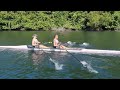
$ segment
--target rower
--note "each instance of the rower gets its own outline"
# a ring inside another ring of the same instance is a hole
[[[56,34],[54,37],[53,44],[53,48],[67,49],[65,48],[68,48],[62,45],[61,44],[58,39],[58,35]]]
[[[32,42],[32,46],[36,48],[49,48],[49,47],[42,45],[41,42],[40,43],[37,39],[37,34],[33,34],[32,38],[33,36]]]

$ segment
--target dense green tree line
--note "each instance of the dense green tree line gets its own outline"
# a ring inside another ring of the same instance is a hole
[[[97,31],[108,30],[120,30],[120,11],[0,11],[0,30],[50,30],[60,28],[76,30],[93,30]]]

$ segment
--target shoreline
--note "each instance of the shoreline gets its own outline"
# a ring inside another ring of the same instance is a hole
[[[120,32],[120,30],[99,30],[101,31],[93,30],[82,30],[68,29],[64,29],[66,28],[60,29],[59,28],[57,29],[44,30],[40,29],[41,30],[31,30],[33,29],[29,30],[23,30],[17,29],[19,30],[14,29],[16,30],[12,30],[6,29],[0,30],[0,32],[5,32],[3,31],[8,32],[6,31],[10,32],[17,31],[21,32],[28,31],[28,32],[31,31],[40,31],[38,32],[44,31],[48,31],[61,32],[103,32],[107,31],[112,32]]]

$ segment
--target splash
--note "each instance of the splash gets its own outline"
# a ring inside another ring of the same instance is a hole
[[[86,48],[90,49],[91,47],[91,49],[95,48],[95,47],[86,42],[85,42],[81,44],[79,44],[80,48]]]
[[[89,46],[89,43],[84,42],[82,45],[87,46]]]
[[[91,65],[84,61],[81,61],[81,62],[84,68],[85,66],[89,71],[94,73],[98,73],[98,71],[94,70],[91,66]]]
[[[90,44],[85,42],[81,44],[78,45],[82,47],[86,47],[90,46]]]
[[[55,65],[55,69],[58,70],[62,70],[63,64],[59,64],[56,60],[50,58],[49,60],[53,62]]]
[[[76,42],[73,42],[69,41],[67,42],[68,46],[75,46],[76,44]]]

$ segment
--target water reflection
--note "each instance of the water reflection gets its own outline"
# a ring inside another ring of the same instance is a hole
[[[35,69],[38,69],[38,65],[40,65],[43,61],[45,57],[44,52],[39,50],[34,51],[36,50],[34,50],[29,53],[31,53],[31,57],[33,64],[35,67]]]
[[[64,59],[63,59],[66,55],[68,53],[54,52],[47,52],[39,50],[35,50],[28,52],[30,53],[29,57],[30,55],[33,64],[35,68],[35,71],[37,69],[38,71],[38,67],[39,69],[42,65],[43,67],[46,62],[48,63],[47,60],[50,60],[48,61],[54,63],[51,65],[54,65],[55,70],[62,70],[64,65],[63,66],[62,61],[64,61]]]

